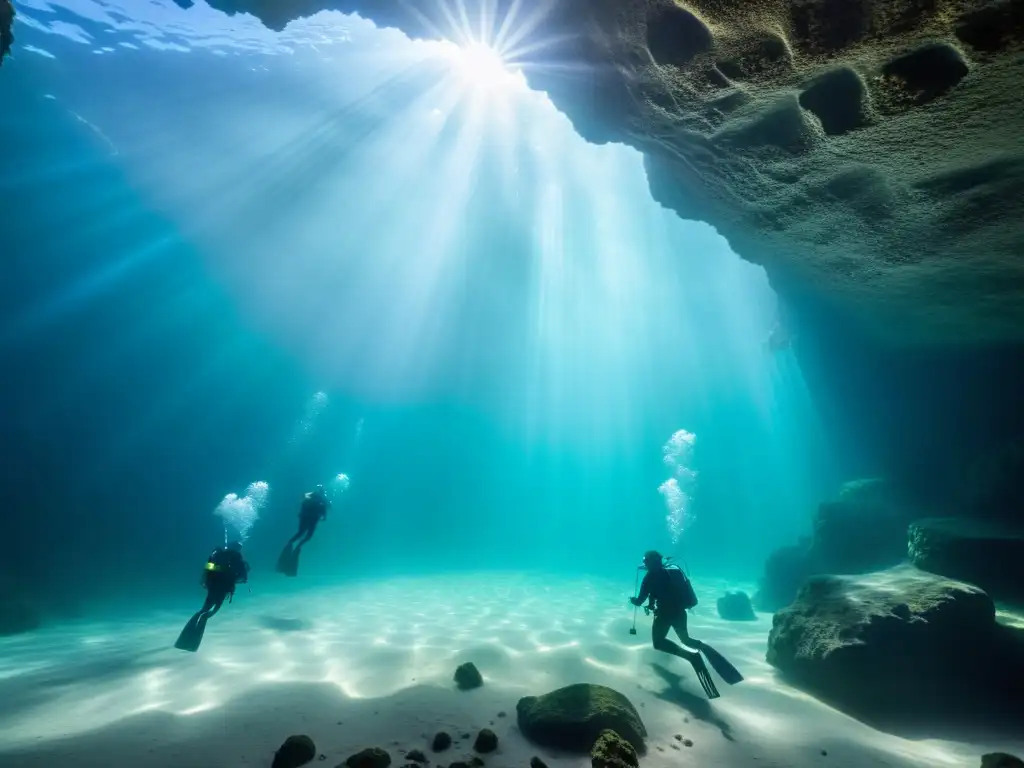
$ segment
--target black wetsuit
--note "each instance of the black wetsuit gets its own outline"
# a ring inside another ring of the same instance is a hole
[[[688,636],[687,619],[687,608],[693,607],[691,593],[687,586],[685,575],[676,567],[655,567],[650,569],[643,579],[639,596],[633,601],[637,606],[649,599],[655,616],[652,629],[652,641],[655,649],[692,661],[700,658],[699,652],[686,650],[667,638],[669,630],[673,629],[684,644],[690,647],[697,647],[697,642]]]
[[[249,567],[238,551],[222,547],[213,551],[209,557],[202,583],[207,588],[207,596],[202,609],[193,616],[192,621],[203,623],[219,611],[225,599],[234,594],[237,583],[246,583],[248,575]]]
[[[297,540],[299,548],[310,540],[314,534],[318,523],[325,518],[330,504],[326,497],[318,494],[307,494],[304,499],[300,508],[299,519],[299,531],[289,540],[289,545],[294,545]]]

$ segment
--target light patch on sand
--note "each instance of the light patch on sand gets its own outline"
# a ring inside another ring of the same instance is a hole
[[[747,681],[731,688],[721,681],[722,699],[707,701],[686,662],[656,652],[649,645],[650,619],[641,616],[635,636],[629,634],[633,614],[623,606],[631,584],[534,576],[475,574],[456,577],[408,579],[307,590],[291,595],[238,598],[212,620],[199,654],[182,653],[170,647],[187,617],[164,611],[117,625],[78,623],[0,642],[0,750],[41,750],[38,765],[53,764],[45,748],[98,750],[75,742],[100,733],[135,733],[136,726],[166,729],[143,737],[143,743],[188,738],[189,729],[171,728],[154,714],[165,713],[204,725],[195,733],[252,732],[254,719],[322,733],[338,730],[333,711],[304,706],[300,713],[280,711],[278,697],[294,694],[295,686],[309,686],[310,696],[326,687],[356,712],[387,715],[335,736],[339,749],[368,745],[371,732],[393,740],[421,739],[423,733],[488,724],[500,710],[513,713],[502,725],[505,760],[513,765],[528,764],[532,749],[513,728],[516,700],[575,682],[603,683],[624,692],[639,709],[652,738],[645,766],[668,768],[679,765],[677,733],[694,740],[694,765],[816,765],[823,744],[828,744],[831,766],[887,765],[891,768],[962,765],[978,748],[954,743],[911,741],[875,731],[777,680],[763,657],[771,618],[761,614],[755,622],[729,623],[717,618],[714,599],[732,585],[703,582],[698,590],[701,601],[690,620],[690,633],[714,646],[746,674]],[[468,695],[454,690],[453,669],[466,660],[476,663],[485,678],[485,687]],[[231,754],[224,759],[258,764],[283,735],[259,733],[250,755]],[[123,742],[111,740],[109,765],[172,765],[149,757],[131,759]],[[577,759],[543,753],[551,768],[579,768]],[[334,764],[347,756],[330,754]]]

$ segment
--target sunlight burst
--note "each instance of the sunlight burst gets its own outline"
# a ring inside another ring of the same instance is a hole
[[[523,82],[520,71],[507,65],[499,51],[483,43],[472,42],[462,46],[451,44],[447,46],[447,52],[459,77],[469,86],[476,88],[491,89],[510,86]]]

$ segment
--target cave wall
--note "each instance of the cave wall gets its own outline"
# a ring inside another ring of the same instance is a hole
[[[1012,0],[558,0],[521,9],[516,23],[530,23],[529,41],[548,43],[520,63],[532,86],[547,93],[589,142],[623,142],[643,151],[653,198],[685,217],[712,223],[743,258],[764,265],[798,335],[795,349],[827,427],[855,465],[886,473],[937,503],[952,504],[965,466],[1024,430],[1019,392],[1024,363],[1024,75],[1024,1]],[[209,0],[216,9],[252,13],[273,29],[325,9],[357,14],[419,38],[460,37],[436,7],[391,0]],[[466,3],[468,29],[477,29],[484,11],[495,28],[514,4],[511,0]]]

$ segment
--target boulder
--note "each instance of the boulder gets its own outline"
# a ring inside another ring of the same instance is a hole
[[[891,485],[882,479],[875,478],[853,481],[843,485],[836,499],[821,504],[814,519],[810,558],[819,573],[857,573],[895,565],[907,557],[907,525],[917,516],[913,509],[899,500]]]
[[[348,758],[343,765],[349,768],[389,768],[391,761],[391,757],[387,752],[379,748],[368,748]],[[336,768],[343,768],[339,766]]]
[[[410,751],[406,755],[406,759],[413,763],[419,763],[424,764],[430,762],[421,750],[415,749]]]
[[[444,751],[451,747],[452,743],[452,738],[447,732],[438,732],[434,737],[432,744],[432,750],[435,752],[439,752]]]
[[[547,764],[538,756],[532,756],[530,762],[530,768],[548,768]]]
[[[932,518],[913,522],[909,529],[909,552],[912,562],[921,569],[978,585],[995,599],[1024,603],[1024,531],[1015,530],[998,523],[962,518]]]
[[[525,697],[516,704],[519,729],[531,741],[546,746],[586,754],[605,730],[613,730],[632,745],[635,750],[642,753],[647,732],[636,710],[625,696],[605,686],[589,684],[576,684],[536,697]]]
[[[598,737],[591,750],[592,768],[638,768],[639,762],[637,753],[631,744],[612,730],[604,730]]]
[[[731,591],[717,600],[718,615],[723,619],[730,621],[752,621],[757,619],[749,595],[742,591]]]
[[[1024,762],[1015,756],[1004,753],[989,753],[982,756],[981,768],[1024,768]]]
[[[464,690],[469,690],[483,686],[483,678],[479,671],[473,663],[467,662],[458,667],[454,675],[454,679],[459,689]]]
[[[760,610],[772,612],[790,603],[806,579],[815,574],[847,574],[860,573],[896,565],[907,558],[907,526],[917,515],[914,507],[904,502],[887,481],[877,478],[850,481],[841,487],[836,499],[821,503],[812,520],[812,536],[802,539],[797,545],[780,548],[769,556],[754,602]]]
[[[494,752],[498,746],[498,738],[494,732],[485,728],[479,732],[474,744],[475,751],[484,754]]]
[[[806,580],[813,572],[810,555],[810,539],[802,539],[799,544],[779,548],[770,554],[765,564],[765,569],[754,597],[754,601],[760,611],[773,612],[791,603]]]
[[[1019,684],[1006,685],[1006,680],[1018,679],[1024,664],[1020,634],[996,624],[994,603],[980,588],[903,565],[886,571],[856,576],[814,576],[805,583],[793,604],[775,614],[768,642],[767,660],[793,682],[824,697],[836,705],[864,716],[921,716],[930,711],[964,711],[970,701],[979,711],[1005,712],[1005,695],[1016,701],[1024,692]]]
[[[312,761],[316,756],[316,748],[311,738],[305,735],[294,735],[288,737],[277,751],[271,768],[298,768]]]

